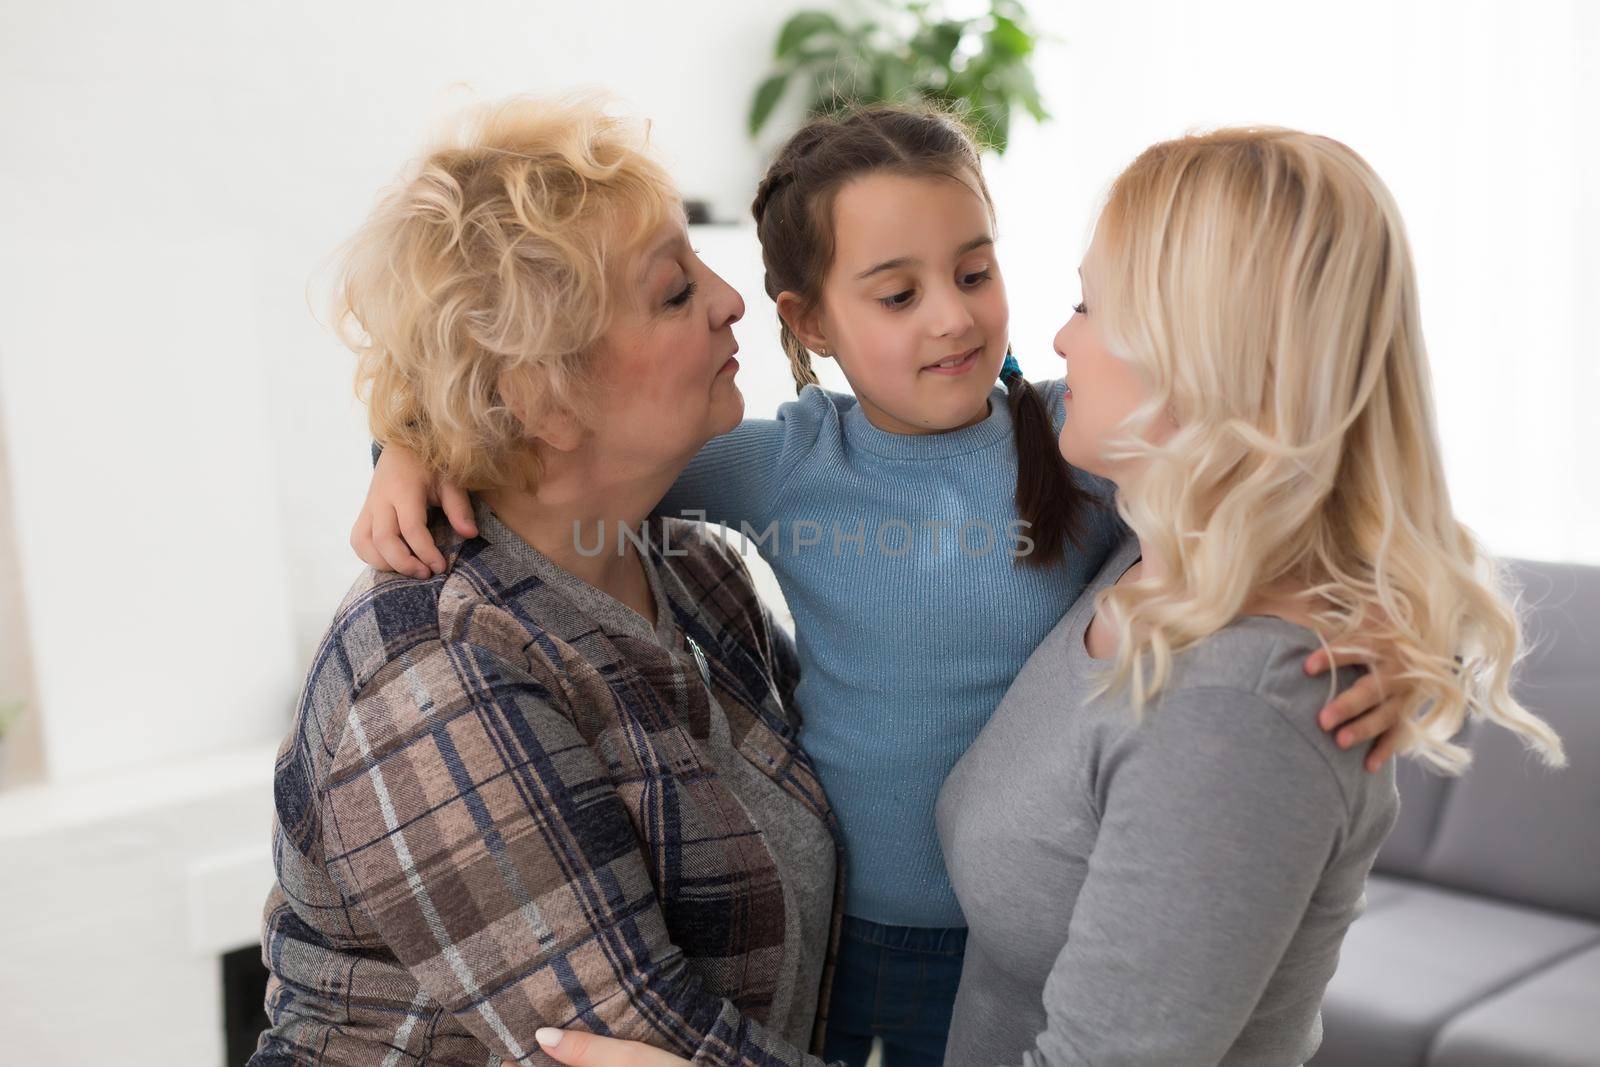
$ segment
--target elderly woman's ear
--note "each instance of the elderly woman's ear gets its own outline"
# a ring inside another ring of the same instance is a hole
[[[573,412],[561,406],[543,402],[533,395],[526,378],[512,371],[505,371],[498,376],[496,388],[502,401],[523,425],[527,437],[557,452],[569,453],[576,450],[584,439],[585,427]]]

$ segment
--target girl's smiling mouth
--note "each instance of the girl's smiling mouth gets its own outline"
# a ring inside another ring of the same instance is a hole
[[[980,345],[960,354],[948,358],[938,363],[922,368],[924,371],[944,375],[960,375],[966,373],[974,367],[984,348]]]

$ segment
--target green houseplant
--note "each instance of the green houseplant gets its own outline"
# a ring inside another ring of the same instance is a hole
[[[856,5],[855,17],[847,19],[827,10],[808,9],[796,13],[781,27],[774,50],[774,69],[756,90],[749,113],[749,132],[754,137],[763,129],[791,85],[799,84],[807,95],[807,114],[826,114],[851,105],[890,101],[926,100],[955,110],[971,123],[981,143],[1003,155],[1008,144],[1013,112],[1019,108],[1041,122],[1050,118],[1036,86],[1031,63],[1038,38],[1022,0],[989,0],[987,12],[969,17],[953,17],[935,0],[864,0]]]

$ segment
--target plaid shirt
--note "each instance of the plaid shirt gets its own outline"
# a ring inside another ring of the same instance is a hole
[[[819,1064],[763,1028],[786,945],[783,893],[771,855],[701,748],[710,728],[708,696],[694,656],[606,628],[532,570],[526,544],[461,538],[435,527],[449,568],[427,581],[369,571],[352,589],[320,647],[276,767],[274,849],[278,880],[264,911],[263,957],[272,973],[266,1001],[271,1022],[250,1065],[497,1065],[501,1059],[551,1064],[533,1039],[535,1028],[550,1024],[645,1041],[704,1064]],[[796,735],[798,723],[787,703],[796,670],[787,636],[770,624],[739,557],[699,525],[667,520],[651,525],[651,553],[677,632],[699,645],[737,750],[837,833],[833,813]],[[833,953],[830,949],[818,1005],[827,1005]],[[831,941],[837,945],[839,886]]]

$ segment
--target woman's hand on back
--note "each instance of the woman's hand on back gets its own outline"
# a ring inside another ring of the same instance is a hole
[[[579,1031],[565,1031],[553,1028],[542,1028],[536,1033],[542,1052],[568,1067],[687,1067],[692,1062],[644,1043],[597,1036]],[[503,1067],[519,1067],[508,1061]]]
[[[470,495],[458,486],[440,482],[409,450],[395,444],[385,447],[375,468],[365,503],[352,530],[349,544],[364,562],[379,570],[396,572],[423,579],[443,571],[446,563],[429,533],[427,518],[429,506],[441,506],[455,531],[465,537],[477,536]]]

